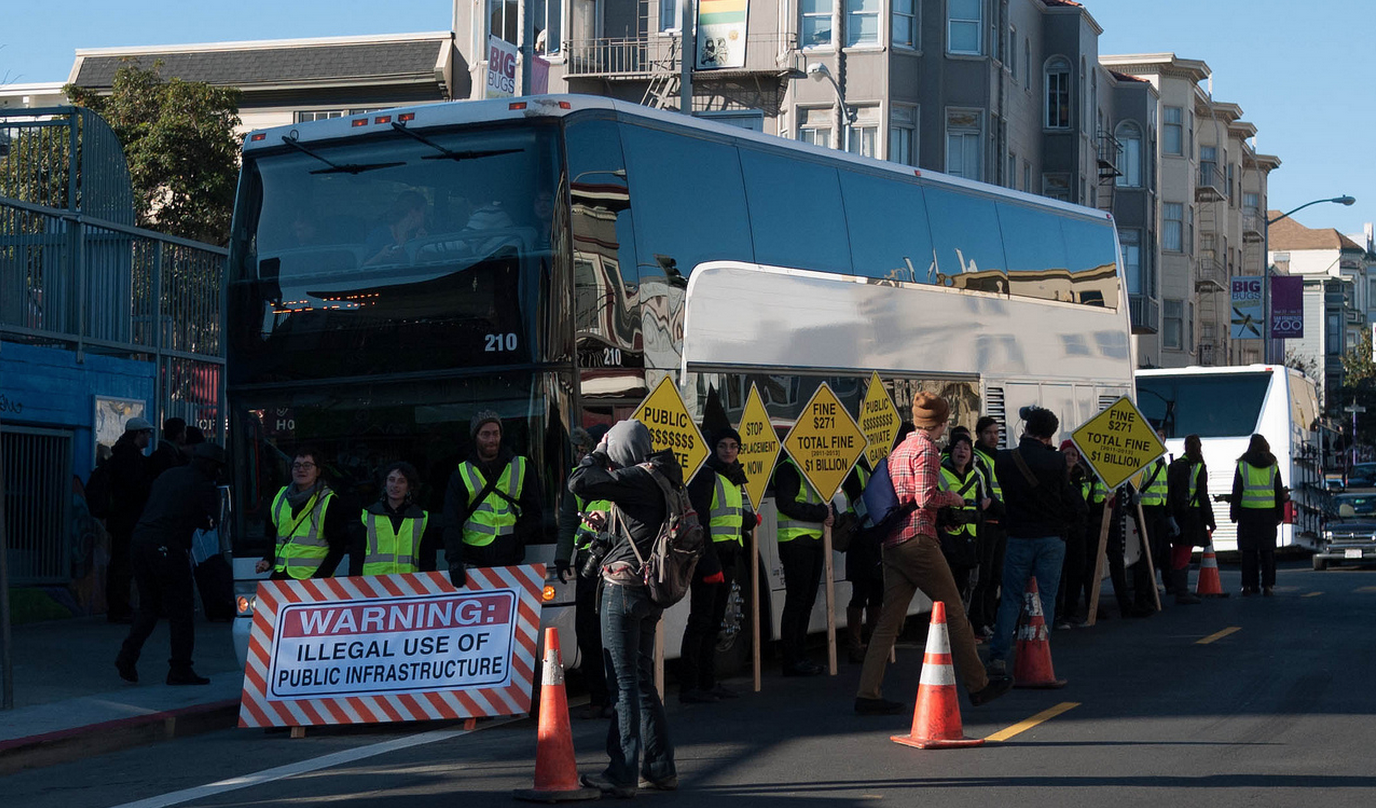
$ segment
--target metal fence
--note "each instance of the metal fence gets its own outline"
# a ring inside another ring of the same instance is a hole
[[[0,427],[0,460],[3,464],[5,535],[7,539],[11,583],[22,585],[65,583],[72,580],[71,559],[72,542],[69,533],[72,498],[72,435],[70,431],[13,426]]]

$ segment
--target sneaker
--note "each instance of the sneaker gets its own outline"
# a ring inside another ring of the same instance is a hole
[[[656,780],[644,775],[639,778],[638,787],[642,789],[664,791],[672,791],[678,789],[678,775],[672,775],[665,779]]]
[[[602,794],[610,794],[619,798],[630,798],[636,796],[637,786],[623,785],[614,784],[601,774],[584,774],[579,777],[580,784],[585,787],[598,789]]]
[[[877,699],[872,698],[856,697],[854,705],[855,712],[860,715],[892,715],[904,712],[906,704],[886,700],[881,698]]]
[[[717,703],[720,699],[718,697],[706,691],[699,689],[688,689],[680,692],[679,697],[680,703],[691,704]]]
[[[1007,674],[1006,661],[1002,659],[991,659],[986,666],[986,670],[988,678],[1006,678]]]
[[[1071,629],[1072,625],[1070,621],[1065,619],[1062,619],[1055,622],[1053,628],[1058,631]]]
[[[210,679],[196,674],[194,670],[188,668],[183,670],[174,669],[169,671],[165,681],[167,685],[209,685]]]
[[[718,684],[707,692],[711,695],[719,699],[732,699],[739,698],[739,693],[723,685]]]
[[[1014,686],[1012,677],[1003,676],[998,678],[991,678],[984,689],[968,693],[971,704],[976,707],[981,706],[1007,693]]]

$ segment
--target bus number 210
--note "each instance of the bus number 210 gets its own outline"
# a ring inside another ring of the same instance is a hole
[[[507,352],[516,351],[518,344],[518,338],[516,333],[508,333],[502,334],[498,333],[485,335],[485,352]]]

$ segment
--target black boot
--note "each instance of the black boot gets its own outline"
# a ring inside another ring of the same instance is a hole
[[[206,685],[210,683],[210,680],[197,674],[190,666],[182,668],[176,667],[170,669],[165,681],[167,685]]]
[[[1188,586],[1188,569],[1171,571],[1172,589],[1175,596],[1175,604],[1180,605],[1190,605],[1202,603],[1200,598],[1189,591]]]

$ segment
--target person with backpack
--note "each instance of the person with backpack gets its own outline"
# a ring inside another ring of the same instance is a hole
[[[891,650],[904,621],[909,605],[918,590],[945,606],[951,651],[956,670],[973,705],[980,706],[1006,693],[1012,686],[1011,678],[990,679],[980,661],[974,638],[956,583],[941,551],[935,518],[939,508],[964,504],[963,497],[940,488],[940,452],[935,442],[944,435],[951,408],[944,398],[922,391],[914,396],[912,406],[914,430],[887,458],[887,471],[902,514],[895,529],[883,538],[885,592],[879,621],[868,646],[853,709],[860,715],[892,715],[904,711],[905,704],[882,699],[882,683]]]
[[[604,587],[600,606],[601,632],[609,695],[615,708],[606,743],[610,761],[602,773],[582,775],[582,784],[619,797],[633,797],[639,788],[674,790],[678,779],[663,703],[655,685],[653,660],[658,626],[664,607],[653,600],[644,569],[675,515],[667,489],[681,502],[687,502],[681,471],[671,451],[652,452],[652,436],[643,424],[634,419],[617,422],[570,475],[568,490],[585,501],[605,500],[613,505],[609,520],[600,512],[589,513],[584,520],[594,532],[608,531],[611,543],[600,563]]]

